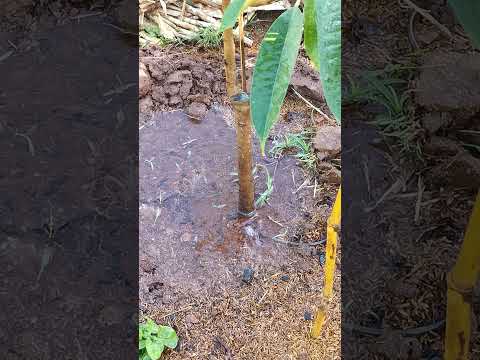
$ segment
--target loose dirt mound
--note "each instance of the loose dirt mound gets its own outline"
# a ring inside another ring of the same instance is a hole
[[[145,80],[140,93],[151,99],[146,101],[157,109],[162,109],[173,108],[177,109],[184,108],[192,116],[199,119],[203,117],[209,109],[214,99],[222,100],[226,93],[223,66],[217,62],[200,58],[196,61],[181,55],[167,55],[160,61],[154,59],[144,58],[144,73],[151,77],[151,81]]]

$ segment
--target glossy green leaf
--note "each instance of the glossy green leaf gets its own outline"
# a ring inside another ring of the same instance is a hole
[[[337,122],[341,122],[341,0],[315,0],[316,4],[317,43],[320,67],[319,71],[326,102],[335,117]]]
[[[159,333],[158,332],[159,341],[160,341],[167,347],[173,349],[177,346],[178,342],[178,337],[175,331],[175,330],[170,327],[166,326],[160,326]]]
[[[152,360],[149,355],[145,352],[139,356],[139,359],[142,360]]]
[[[296,6],[287,10],[275,20],[262,41],[253,74],[251,90],[251,117],[257,134],[260,139],[262,155],[264,150],[269,131],[277,120],[290,82],[300,45],[303,31],[303,14]]]
[[[448,2],[453,9],[457,17],[470,38],[474,43],[476,47],[480,47],[480,1],[476,0],[449,0]]]
[[[233,28],[235,26],[236,22],[240,15],[243,11],[247,2],[246,0],[232,0],[225,10],[224,14],[219,31],[222,32],[229,28]]]
[[[151,319],[147,319],[147,321],[145,325],[145,330],[150,334],[154,334],[158,333],[159,329],[159,326]]]
[[[152,339],[147,339],[146,342],[146,350],[149,357],[153,360],[158,360],[162,354],[163,352],[164,346],[161,342],[155,341],[150,340]]]
[[[305,51],[317,70],[318,72],[319,68],[318,38],[316,20],[316,7],[318,4],[318,0],[304,0],[304,15],[305,19],[304,32],[304,43]]]

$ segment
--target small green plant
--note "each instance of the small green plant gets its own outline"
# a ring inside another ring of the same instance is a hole
[[[408,90],[405,87],[406,81],[398,78],[398,68],[364,73],[360,80],[362,84],[361,86],[351,79],[349,79],[350,85],[347,95],[349,102],[368,103],[381,105],[385,111],[375,117],[371,123],[376,126],[385,137],[392,138],[398,144],[401,154],[415,154],[418,158],[422,159],[422,153],[420,143],[420,126],[412,111],[411,100]]]
[[[253,124],[260,141],[260,147],[263,155],[268,135],[271,129],[278,120],[281,107],[285,98],[303,37],[304,46],[307,54],[316,69],[319,73],[326,101],[337,122],[341,122],[341,79],[340,75],[341,51],[341,0],[303,0],[304,6],[300,10],[300,0],[297,0],[294,6],[282,13],[272,24],[261,43],[252,78],[250,112]],[[225,10],[220,29],[222,32],[233,27],[240,18],[239,25],[243,22],[243,12],[253,2],[248,0],[233,0]]]
[[[170,327],[157,325],[153,320],[147,318],[146,322],[139,324],[139,360],[158,360],[161,356],[165,348],[165,347],[173,349],[178,345],[178,337],[174,329]]]
[[[256,170],[258,166],[263,168],[266,174],[266,190],[262,193],[260,195],[258,199],[256,200],[255,205],[258,208],[263,206],[267,203],[269,198],[273,191],[273,179],[270,175],[269,171],[268,170],[264,165],[258,164],[254,171],[256,171]]]
[[[140,42],[144,48],[146,46],[149,44],[154,44],[163,47],[174,44],[175,45],[182,45],[182,41],[179,39],[171,40],[162,35],[160,29],[157,25],[151,24],[146,24],[143,29],[140,33]]]
[[[202,28],[192,40],[195,43],[204,48],[219,48],[222,43],[222,34],[218,32],[218,30],[212,27],[208,27],[206,28]]]
[[[293,133],[285,135],[282,140],[274,140],[273,146],[270,151],[271,155],[277,158],[283,155],[287,151],[293,150],[297,153],[293,156],[298,159],[307,169],[311,170],[315,168],[317,159],[312,147],[311,142],[312,132],[308,131],[304,131],[299,133]]]

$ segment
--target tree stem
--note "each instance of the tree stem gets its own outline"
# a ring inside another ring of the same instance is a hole
[[[252,169],[252,145],[251,134],[252,132],[250,114],[250,101],[249,97],[244,91],[231,98],[235,113],[237,129],[238,161],[239,189],[239,204],[238,211],[241,216],[246,217],[251,217],[254,213],[254,187]]]
[[[236,74],[235,51],[235,45],[234,40],[233,31],[230,27],[230,29],[225,30],[223,34],[224,50],[225,71],[227,94],[232,97],[236,92]],[[230,3],[230,0],[223,0],[223,12]]]
[[[241,75],[241,79],[242,87],[243,92],[247,92],[246,77],[245,57],[244,40],[244,24],[243,13],[241,13],[238,20],[239,22],[240,52]]]

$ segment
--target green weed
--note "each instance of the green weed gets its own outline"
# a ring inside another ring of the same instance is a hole
[[[165,47],[169,45],[181,45],[184,43],[179,39],[173,40],[166,38],[161,34],[158,26],[151,24],[147,24],[144,28],[140,33],[140,42],[143,47],[150,45],[148,44],[153,44],[157,45],[161,47]]]
[[[420,130],[420,125],[414,115],[414,109],[411,103],[411,98],[406,87],[407,81],[400,79],[399,76],[404,76],[403,71],[409,68],[401,68],[397,67],[380,71],[374,71],[365,73],[360,79],[361,84],[354,82],[350,77],[350,84],[347,97],[348,101],[352,103],[368,103],[381,105],[385,111],[375,117],[371,123],[376,126],[385,137],[392,138],[398,145],[402,154],[413,153],[419,158],[423,158],[419,138]]]
[[[297,153],[293,156],[298,159],[307,169],[312,170],[315,168],[317,159],[315,154],[311,145],[311,138],[313,133],[310,131],[304,131],[300,133],[293,133],[285,135],[282,140],[274,140],[274,144],[270,151],[271,155],[277,158],[281,156],[288,151],[294,151]]]
[[[202,28],[191,41],[195,43],[204,48],[217,48],[221,45],[223,40],[221,32],[212,27],[208,27],[206,28]]]
[[[139,325],[139,360],[158,360],[161,356],[165,348],[165,347],[173,349],[178,345],[178,337],[174,329],[170,327],[157,325],[153,320],[147,318],[146,322]]]
[[[255,207],[258,208],[263,206],[267,203],[270,196],[273,191],[273,179],[270,175],[268,170],[264,165],[258,164],[257,163],[257,167],[259,166],[263,168],[266,174],[266,190],[260,194],[259,198],[257,199],[255,203]],[[258,168],[255,168],[255,172],[256,170]]]

